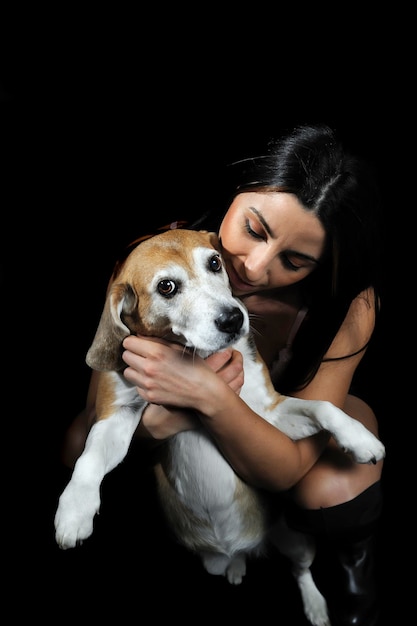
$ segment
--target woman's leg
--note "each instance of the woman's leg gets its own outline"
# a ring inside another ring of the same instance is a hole
[[[293,498],[287,509],[286,516],[288,525],[297,530],[316,536],[320,544],[327,546],[329,554],[327,565],[332,568],[324,573],[335,590],[335,596],[328,599],[331,612],[332,626],[373,626],[377,623],[379,608],[375,566],[375,533],[382,510],[382,494],[380,481],[383,463],[364,465],[353,462],[332,444],[316,465],[292,492]],[[375,416],[369,406],[357,398],[350,396],[345,409],[351,416],[359,420],[377,435],[377,424]]]

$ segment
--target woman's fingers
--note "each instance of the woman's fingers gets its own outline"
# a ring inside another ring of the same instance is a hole
[[[238,351],[230,349],[223,352],[216,353],[206,359],[209,366],[237,393],[239,394],[244,382],[243,357],[241,353]]]

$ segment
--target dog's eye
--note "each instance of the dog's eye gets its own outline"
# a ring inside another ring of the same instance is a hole
[[[164,279],[159,282],[157,287],[158,291],[162,296],[167,297],[172,297],[178,290],[178,286],[176,282],[170,279]]]
[[[217,254],[212,256],[209,260],[209,267],[211,271],[215,272],[219,272],[222,268],[222,261],[219,255],[218,256]]]

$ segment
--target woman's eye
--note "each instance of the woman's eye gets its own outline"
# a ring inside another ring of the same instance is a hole
[[[295,271],[301,270],[303,266],[298,265],[293,263],[287,255],[283,254],[282,256],[281,254],[281,259],[283,266],[290,270]]]
[[[253,230],[251,226],[249,221],[246,221],[245,224],[245,229],[248,234],[252,237],[263,240],[265,238],[263,234],[264,233],[260,234]]]

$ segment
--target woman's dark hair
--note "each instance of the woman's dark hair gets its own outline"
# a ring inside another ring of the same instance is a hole
[[[266,154],[233,163],[229,168],[231,184],[227,207],[219,211],[211,211],[190,227],[217,230],[230,202],[237,194],[250,191],[280,191],[294,194],[303,206],[318,217],[326,231],[326,249],[319,267],[302,282],[303,292],[308,309],[308,316],[297,334],[293,347],[293,357],[279,382],[280,390],[285,393],[306,385],[313,377],[346,315],[352,300],[366,288],[373,287],[376,310],[378,314],[381,294],[380,289],[381,246],[379,221],[381,210],[376,173],[372,164],[345,151],[333,130],[325,125],[304,125],[296,128],[288,134],[270,142]],[[352,355],[340,355],[345,358]]]

